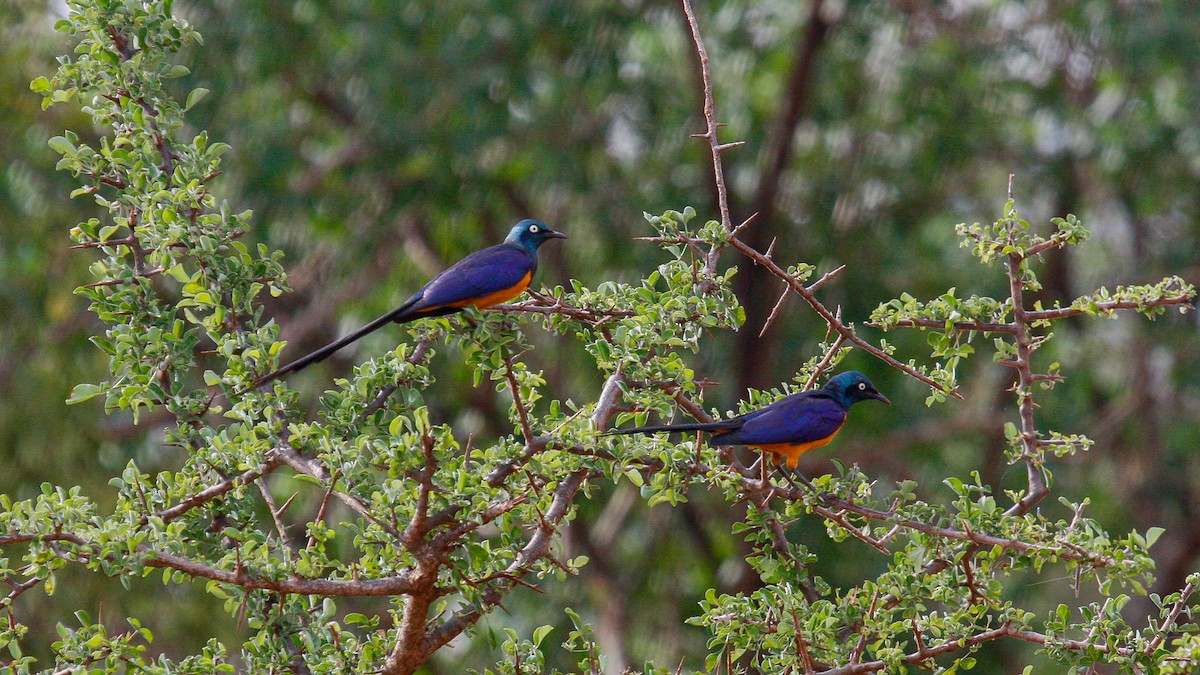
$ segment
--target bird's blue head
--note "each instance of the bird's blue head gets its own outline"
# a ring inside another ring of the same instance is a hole
[[[531,219],[523,219],[512,228],[505,241],[509,243],[517,244],[536,257],[537,250],[546,240],[557,238],[567,239],[565,234],[555,231],[545,224],[537,220]]]
[[[890,400],[878,391],[867,377],[858,371],[846,371],[833,377],[824,387],[836,400],[847,408],[857,402],[871,399],[878,400],[890,405]]]

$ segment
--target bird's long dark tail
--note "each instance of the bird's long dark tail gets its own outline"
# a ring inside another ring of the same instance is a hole
[[[302,369],[327,358],[334,353],[389,323],[403,323],[427,316],[437,315],[442,312],[409,312],[415,300],[404,304],[347,335],[287,364],[255,381],[253,388],[259,388],[279,378]]]
[[[740,422],[736,419],[707,423],[691,423],[662,425],[638,427],[627,429],[616,429],[608,431],[605,435],[647,434],[659,432],[706,431],[727,431],[741,426]]]

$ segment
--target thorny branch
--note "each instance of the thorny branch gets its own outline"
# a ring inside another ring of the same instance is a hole
[[[721,155],[724,150],[739,146],[741,142],[721,144],[717,136],[721,125],[716,118],[710,62],[691,0],[681,0],[699,59],[703,86],[703,109],[706,126],[705,132],[692,136],[705,140],[710,147],[722,226],[730,235],[729,243],[734,247],[786,283],[791,290],[802,297],[828,324],[848,341],[898,369],[936,389],[944,389],[941,385],[913,368],[895,359],[881,349],[859,337],[816,297],[815,292],[841,270],[835,270],[808,287],[775,263],[769,253],[764,254],[738,239],[737,232],[742,226],[735,228],[732,223]],[[712,245],[706,260],[704,277],[715,275],[723,245]],[[956,391],[950,389],[949,394],[961,398]],[[699,290],[705,292],[704,282]]]
[[[943,386],[909,365],[899,361],[886,352],[857,335],[851,327],[841,321],[835,312],[826,307],[816,296],[815,292],[778,265],[771,257],[752,248],[736,238],[731,238],[730,244],[758,264],[766,268],[770,273],[784,281],[792,291],[804,299],[829,326],[847,341],[899,370],[937,390],[944,390]],[[946,392],[961,400],[961,395],[953,389]],[[826,283],[824,278],[813,285],[818,288]]]
[[[1189,307],[1194,299],[1190,293],[1182,292],[1157,299],[1148,303],[1125,300],[1096,301],[1094,312],[1106,315],[1123,310],[1137,310],[1149,307]],[[949,325],[955,331],[1014,334],[1017,328],[1014,322],[1002,322],[955,321]],[[1087,310],[1071,307],[1062,307],[1043,310],[1026,310],[1024,319],[1030,324],[1045,321],[1051,321],[1079,316],[1087,314]],[[928,328],[940,330],[946,329],[946,322],[931,319],[911,318],[897,321],[894,326],[910,328]]]
[[[587,478],[588,472],[580,470],[563,479],[555,490],[552,503],[533,535],[501,576],[484,593],[479,603],[462,609],[436,627],[428,631],[419,642],[400,641],[391,653],[382,673],[412,673],[433,653],[476,622],[492,607],[498,604],[509,591],[518,584],[519,580],[536,561],[548,555],[551,544],[560,524],[574,502],[575,497]]]
[[[1026,464],[1028,487],[1024,496],[1007,511],[1006,515],[1020,515],[1028,512],[1048,494],[1045,475],[1041,467],[1037,444],[1038,436],[1034,417],[1032,355],[1035,348],[1030,333],[1030,323],[1024,301],[1024,283],[1022,277],[1023,257],[1016,252],[1008,256],[1006,267],[1012,304],[1014,331],[1012,335],[1017,355],[1014,361],[1007,364],[1018,372],[1018,380],[1014,388],[1018,401],[1021,443],[1024,448],[1021,459]],[[1011,245],[1014,234],[1010,229],[1009,236]]]
[[[718,132],[722,124],[717,121],[711,71],[707,52],[691,0],[682,0],[682,4],[699,59],[701,68],[703,95],[703,112],[706,128],[704,132],[692,136],[706,141],[710,149],[718,198],[718,206],[722,225],[728,232],[733,229],[730,213],[729,200],[723,169],[722,151],[744,144],[740,142],[723,144],[719,141]],[[703,273],[704,285],[716,272],[722,247],[715,245],[710,248],[706,260]]]
[[[326,596],[390,596],[409,593],[414,589],[413,581],[407,573],[401,573],[390,577],[374,579],[335,580],[293,577],[285,578],[256,577],[240,567],[235,571],[221,569],[176,555],[156,550],[148,545],[142,544],[136,548],[144,567],[175,570],[192,577],[208,579],[250,590],[261,589],[279,593]],[[60,532],[49,534],[10,534],[0,537],[0,546],[37,542],[46,544],[59,542],[71,544],[74,548],[55,553],[64,560],[87,562],[95,556],[92,543],[78,534]],[[108,560],[115,561],[115,555],[109,555]]]

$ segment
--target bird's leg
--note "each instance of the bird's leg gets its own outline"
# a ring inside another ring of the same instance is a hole
[[[790,471],[784,470],[780,472],[793,490],[798,490],[799,488],[793,478]]]
[[[764,490],[768,490],[768,499],[773,495],[774,491],[772,485],[768,483],[767,468],[767,452],[761,449],[757,448],[758,452],[758,457],[749,469],[751,473],[757,469],[759,474],[760,484]]]
[[[794,487],[795,483],[792,480],[791,476],[798,478],[803,485],[815,496],[822,497],[822,494],[817,489],[814,484],[809,481],[797,468],[790,468],[785,474]]]

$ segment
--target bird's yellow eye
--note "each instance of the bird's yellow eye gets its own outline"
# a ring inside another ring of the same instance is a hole
[[[861,390],[865,391],[867,387],[866,383],[859,383],[858,388]]]
[[[528,230],[531,233],[537,233],[541,230],[540,229],[537,225],[531,225]]]

